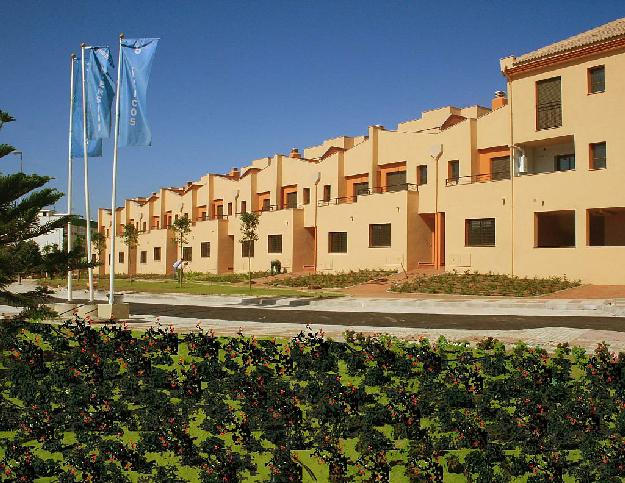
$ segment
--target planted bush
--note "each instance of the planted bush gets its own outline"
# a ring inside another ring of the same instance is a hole
[[[404,282],[392,285],[391,291],[409,293],[454,294],[490,296],[512,296],[523,297],[549,294],[566,289],[579,286],[580,281],[571,281],[564,277],[534,278],[527,278],[489,273],[484,274],[476,272],[467,272],[459,273],[454,271],[432,276],[417,276]]]
[[[269,284],[276,286],[319,288],[343,288],[390,276],[397,272],[394,270],[361,270],[336,273],[316,273],[301,275],[290,276],[269,282]]]
[[[544,350],[519,344],[509,350],[492,338],[474,347],[444,341],[403,342],[386,336],[368,337],[346,332],[346,343],[325,339],[322,334],[306,330],[291,340],[258,339],[242,336],[223,339],[205,331],[181,336],[170,329],[156,328],[137,335],[122,326],[95,328],[80,320],[60,326],[5,322],[0,326],[0,480],[31,481],[45,477],[57,481],[180,481],[227,482],[246,481],[254,475],[261,481],[301,481],[305,476],[321,481],[443,481],[453,473],[463,474],[468,481],[621,481],[625,474],[625,354],[613,355],[603,343],[591,354],[561,344],[551,357]]]

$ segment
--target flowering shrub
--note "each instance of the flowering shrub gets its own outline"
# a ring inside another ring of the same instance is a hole
[[[309,477],[321,481],[442,481],[449,473],[464,474],[469,481],[562,481],[564,477],[585,481],[620,481],[625,475],[625,354],[614,355],[602,344],[591,355],[562,344],[554,354],[520,344],[507,351],[502,344],[489,338],[474,348],[444,341],[407,343],[386,336],[372,337],[346,332],[346,342],[335,342],[309,330],[286,342],[246,337],[221,338],[203,331],[181,336],[169,329],[158,328],[136,335],[123,326],[96,328],[79,320],[59,326],[4,321],[0,328],[0,480],[27,481],[46,476],[59,481],[173,481],[236,482],[257,475],[262,481],[287,482]]]

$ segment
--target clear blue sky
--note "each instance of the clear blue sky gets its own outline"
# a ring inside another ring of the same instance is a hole
[[[0,142],[11,143],[24,152],[25,171],[54,176],[53,185],[65,193],[67,180],[67,141],[70,52],[77,52],[81,42],[111,46],[117,58],[117,35],[123,31],[127,37],[161,37],[147,97],[153,134],[152,148],[120,148],[118,205],[127,197],[150,194],[161,186],[179,185],[209,172],[224,172],[231,167],[245,165],[249,160],[315,144],[333,136],[365,134],[368,124],[382,124],[392,129],[401,121],[417,118],[421,111],[446,105],[489,104],[493,91],[506,88],[499,70],[499,58],[512,54],[518,55],[625,15],[624,0],[579,1],[575,0],[547,1],[322,1],[183,1],[137,0],[132,1],[0,0],[0,108],[13,114],[18,120],[0,131]],[[112,142],[107,142],[104,157],[90,160],[93,217],[99,207],[110,207]],[[83,213],[82,160],[77,160],[75,174],[76,209]],[[0,160],[0,170],[6,173],[17,170],[17,156]],[[65,209],[64,199],[55,207]]]

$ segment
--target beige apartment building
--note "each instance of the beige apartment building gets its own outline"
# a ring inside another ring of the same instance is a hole
[[[120,236],[123,224],[132,223],[140,230],[139,245],[130,255],[119,237],[117,241],[116,266],[119,273],[172,273],[172,264],[180,254],[168,227],[176,217],[187,216],[193,221],[189,244],[181,248],[190,271],[220,273],[247,271],[247,254],[250,249],[252,270],[268,270],[272,260],[278,260],[288,272],[333,272],[366,268],[470,270],[529,276],[561,275],[591,283],[625,284],[625,18],[607,24],[524,55],[502,59],[499,64],[507,82],[507,93],[497,92],[490,107],[445,107],[424,112],[418,119],[400,123],[393,129],[372,125],[362,137],[340,136],[289,154],[258,159],[227,174],[209,174],[182,187],[163,188],[149,196],[129,199],[118,210],[116,232]],[[250,247],[240,243],[240,212],[260,212],[259,239]],[[110,210],[99,209],[98,229],[107,236],[111,228]],[[100,273],[109,272],[107,262]]]

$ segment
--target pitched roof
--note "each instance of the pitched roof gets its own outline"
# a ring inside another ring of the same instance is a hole
[[[621,18],[565,39],[517,57],[514,61],[514,65],[519,65],[547,57],[553,56],[616,38],[625,36],[625,18]]]

